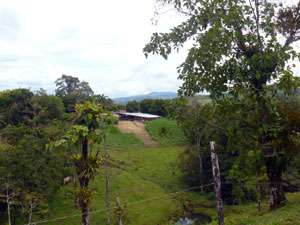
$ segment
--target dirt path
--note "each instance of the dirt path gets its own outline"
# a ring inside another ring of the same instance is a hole
[[[145,129],[145,125],[143,123],[135,121],[119,121],[118,127],[122,133],[134,133],[137,137],[143,141],[146,146],[150,147],[159,146],[159,143],[153,140],[149,134]]]

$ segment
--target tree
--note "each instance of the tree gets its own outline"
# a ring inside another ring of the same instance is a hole
[[[64,113],[65,110],[62,99],[56,96],[50,95],[46,95],[42,96],[37,96],[36,99],[41,108],[41,110],[39,113],[39,119],[43,122],[55,119],[62,119],[62,117]]]
[[[199,169],[200,177],[199,182],[201,186],[201,191],[203,191],[203,158],[201,152],[202,137],[205,129],[204,114],[206,115],[209,113],[205,113],[208,107],[203,106],[199,104],[195,104],[194,106],[189,106],[185,99],[176,99],[169,105],[173,104],[173,107],[169,107],[170,117],[176,120],[182,129],[192,145],[196,144],[197,148],[197,154],[199,162]],[[175,106],[174,108],[174,104],[176,104]]]
[[[141,112],[144,113],[150,113],[149,110],[151,107],[152,103],[152,99],[143,99],[143,100],[139,102]]]
[[[101,116],[102,110],[99,105],[93,104],[89,102],[84,103],[86,104],[76,105],[76,114],[75,125],[70,129],[62,140],[56,142],[55,146],[64,146],[65,143],[75,147],[77,151],[73,153],[71,158],[73,162],[74,166],[80,185],[80,189],[74,191],[74,194],[79,201],[79,204],[82,210],[82,225],[90,225],[89,216],[89,211],[90,197],[93,191],[94,190],[89,189],[89,184],[91,180],[93,180],[94,176],[97,172],[100,166],[102,159],[98,155],[98,151],[95,155],[90,148],[92,147],[94,143],[100,144],[102,140],[101,134],[96,133],[96,129],[100,128],[103,123]],[[50,146],[50,148],[53,148],[53,142]]]
[[[248,201],[253,198],[253,191],[244,188],[240,181],[230,176],[230,172],[232,169],[237,156],[237,150],[227,151],[227,144],[228,140],[227,129],[227,124],[222,124],[223,128],[217,126],[222,119],[219,113],[215,113],[215,107],[210,104],[201,105],[198,101],[194,98],[178,98],[171,100],[167,107],[168,117],[175,120],[184,133],[187,138],[188,144],[185,151],[179,156],[179,167],[182,171],[185,182],[192,187],[201,186],[201,191],[212,191],[213,189],[207,185],[213,182],[210,146],[210,142],[213,138],[218,144],[218,156],[222,164],[220,164],[222,182],[226,182],[222,186],[222,195],[225,199],[223,200],[228,204],[232,204],[238,201],[244,200]],[[240,183],[233,185],[234,182]],[[243,178],[243,182],[247,181]],[[234,190],[241,190],[238,192]]]
[[[64,98],[63,99],[64,105],[68,113],[69,112],[74,112],[75,103],[76,104],[82,103],[85,101],[90,100],[94,93],[87,82],[85,81],[80,82],[80,80],[76,77],[66,75],[62,75],[62,77],[56,80],[55,83],[57,87],[57,89],[55,89],[56,96]]]
[[[139,112],[140,108],[138,102],[135,100],[131,101],[129,101],[126,105],[126,111],[131,112]]]
[[[170,100],[160,99],[145,99],[141,101],[140,100],[139,104],[141,112],[146,113],[148,113],[163,116],[167,116],[166,106],[169,101]]]
[[[103,94],[98,94],[100,95],[95,95],[93,96],[93,100],[95,100],[95,102],[102,105],[104,110],[113,111],[117,111],[118,109],[116,105],[114,104],[113,100]]]
[[[22,123],[25,124],[30,124],[30,119],[34,118],[33,117],[32,102],[33,93],[28,89],[20,88],[18,89],[9,90],[1,92],[0,93],[0,122],[2,127],[6,126],[8,124],[14,125],[16,126]]]
[[[93,96],[94,92],[93,91],[89,85],[89,83],[85,81],[83,81],[79,83],[78,92],[81,94],[79,95],[86,96]]]
[[[286,6],[269,1],[261,0],[251,0],[247,1],[241,0],[200,0],[158,0],[163,4],[173,4],[175,9],[180,13],[186,15],[187,20],[171,30],[170,33],[154,33],[149,43],[145,46],[144,52],[147,57],[150,53],[162,55],[166,60],[173,49],[178,51],[187,41],[193,41],[193,46],[189,51],[185,61],[178,67],[179,79],[184,81],[178,93],[189,96],[207,90],[224,120],[235,119],[229,127],[229,144],[235,142],[234,146],[240,150],[242,157],[246,157],[251,152],[258,159],[255,169],[259,172],[264,165],[267,169],[270,193],[270,209],[276,209],[285,202],[285,198],[282,186],[282,174],[293,155],[300,152],[299,145],[295,145],[296,149],[292,151],[275,144],[278,136],[286,126],[290,127],[291,122],[280,111],[280,102],[274,97],[278,91],[283,91],[284,96],[291,96],[299,85],[299,79],[293,75],[288,61],[299,56],[297,52],[293,49],[292,44],[300,39],[300,2],[293,6]],[[297,138],[298,127],[288,131],[292,137],[287,140],[292,145],[296,144],[293,138]]]
[[[1,180],[0,191],[0,201],[5,203],[7,207],[7,211],[8,223],[10,225],[12,224],[11,219],[11,210],[12,206],[20,204],[19,203],[17,199],[18,199],[19,191],[17,187],[16,182],[13,177],[11,179],[12,173],[16,172],[14,171],[10,171],[11,168],[9,168],[3,163],[10,164],[11,162],[11,149],[7,146],[3,146],[1,142],[0,149],[1,154],[0,161],[0,171],[1,175],[0,182]]]
[[[34,128],[39,124],[44,124],[54,119],[61,119],[64,113],[64,106],[61,98],[54,96],[48,95],[44,92],[40,91],[35,95],[28,89],[14,89],[0,92],[0,126],[4,127],[7,125],[19,126],[20,124],[24,124],[30,126]]]
[[[67,96],[65,95],[75,94],[79,88],[80,82],[78,78],[66,75],[62,75],[62,77],[56,80],[55,83],[57,87],[55,90],[56,95],[62,97]]]
[[[52,198],[58,189],[63,178],[63,163],[61,157],[53,150],[46,150],[45,146],[49,139],[55,136],[53,133],[49,134],[43,129],[37,130],[23,125],[19,128],[7,127],[9,135],[7,137],[7,141],[10,145],[0,142],[0,200],[6,197],[7,208],[10,213],[11,217],[20,221],[27,217],[30,219],[34,210],[40,211],[48,206],[44,204]],[[11,224],[15,224],[14,220]]]

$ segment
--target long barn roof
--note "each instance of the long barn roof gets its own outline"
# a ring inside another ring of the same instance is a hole
[[[119,113],[119,114],[128,116],[132,116],[146,118],[161,118],[161,116],[151,114],[141,113],[131,113],[125,112],[127,113]]]

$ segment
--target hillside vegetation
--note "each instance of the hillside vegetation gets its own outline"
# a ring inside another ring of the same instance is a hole
[[[109,126],[107,140],[108,145],[110,186],[110,201],[112,224],[117,224],[116,208],[116,195],[123,205],[123,224],[130,225],[136,224],[145,225],[159,224],[171,225],[180,217],[188,216],[187,211],[212,217],[212,225],[218,224],[213,193],[201,194],[197,188],[192,192],[183,179],[183,174],[178,165],[179,156],[183,153],[186,147],[177,145],[186,144],[183,133],[179,131],[175,122],[165,119],[146,122],[146,126],[152,136],[157,138],[162,147],[148,148],[144,147],[142,142],[133,134],[122,134],[114,124]],[[268,201],[262,201],[262,211],[258,212],[256,203],[233,206],[224,206],[225,223],[234,225],[247,224],[284,224],[299,224],[300,200],[300,192],[287,194],[288,204],[275,212],[268,210]],[[67,225],[80,224],[81,218],[81,208],[74,209],[73,183],[71,182],[66,186],[62,187],[49,204],[48,210],[34,213],[32,221],[49,221],[42,224],[53,225],[58,224]],[[95,177],[91,188],[95,190],[91,197],[90,214],[91,224],[107,224],[107,214],[105,204],[105,178],[104,167],[102,166],[99,173]],[[98,145],[93,150],[100,149],[103,155],[103,145]],[[166,127],[166,135],[162,135],[161,127]],[[4,216],[2,225],[7,224]],[[15,221],[16,224],[24,224],[20,221]],[[173,147],[165,147],[171,143]]]
[[[124,209],[124,224],[139,224],[143,225],[156,224],[168,224],[179,217],[184,215],[184,211],[182,203],[188,204],[194,193],[184,192],[172,195],[167,195],[181,189],[187,188],[181,180],[181,173],[176,164],[179,155],[184,148],[178,147],[169,147],[167,148],[154,148],[130,149],[118,151],[111,150],[109,151],[111,166],[109,170],[110,176],[110,194],[111,198],[110,203],[111,207],[116,207],[116,196],[119,196],[121,203],[127,205]],[[73,215],[80,214],[80,210],[73,207],[74,197],[70,194],[65,195],[65,191],[72,190],[72,183],[61,189],[50,205],[50,209],[44,217],[35,216],[33,221],[40,221],[44,219],[67,217],[67,218],[45,223],[49,225],[59,224],[68,225],[79,224],[81,219],[80,216],[70,217]],[[98,190],[92,195],[91,202],[91,210],[90,219],[92,224],[106,224],[107,216],[105,206],[105,183],[104,168],[102,168],[100,174],[96,176],[92,187]],[[193,197],[208,206],[206,209],[213,215],[214,211],[211,207],[215,204],[200,196]],[[113,224],[116,224],[117,218],[111,209]]]
[[[253,203],[245,205],[226,206],[224,211],[225,215],[225,225],[239,225],[243,224],[252,225],[296,225],[300,224],[300,192],[295,193],[288,193],[287,198],[288,202],[286,206],[283,207],[276,211],[269,211],[268,204],[270,204],[266,201],[263,202],[261,212],[258,211],[257,204]],[[210,225],[218,225],[216,218]]]
[[[109,149],[110,165],[109,171],[110,175],[110,207],[116,207],[116,196],[120,197],[121,203],[127,205],[124,209],[124,216],[123,224],[131,225],[136,224],[146,225],[155,224],[172,224],[172,222],[185,215],[185,210],[190,210],[194,212],[210,216],[213,218],[212,225],[217,224],[217,219],[214,199],[208,194],[200,194],[199,192],[187,191],[171,195],[167,195],[178,190],[184,190],[188,188],[182,179],[182,172],[178,168],[178,156],[183,152],[185,147],[175,147],[141,148],[128,148],[115,150]],[[300,200],[300,193],[292,193],[287,195],[288,199],[288,204],[279,210],[271,213],[268,209],[268,201],[262,202],[262,211],[258,212],[256,203],[252,203],[244,205],[230,206],[224,206],[225,220],[226,224],[238,225],[239,224],[268,224],[273,225],[278,224],[299,224]],[[50,210],[42,217],[35,215],[34,221],[39,221],[45,219],[58,218],[67,217],[67,218],[51,222],[45,223],[50,225],[59,224],[65,225],[80,224],[80,216],[70,217],[77,214],[80,215],[80,209],[75,210],[73,206],[74,198],[71,194],[64,194],[68,190],[72,190],[72,183],[67,186],[62,188],[50,204]],[[107,224],[107,216],[105,206],[105,183],[104,168],[102,168],[100,173],[96,176],[92,187],[98,190],[92,195],[91,202],[91,213],[90,218],[92,224]],[[112,208],[112,224],[117,224],[117,218]],[[193,204],[193,209],[189,208]]]
[[[159,119],[146,122],[146,126],[145,127],[154,140],[158,141],[161,145],[166,146],[174,146],[178,145],[179,146],[183,146],[187,144],[187,141],[182,130],[179,128],[176,122],[165,118],[161,118],[163,119]]]

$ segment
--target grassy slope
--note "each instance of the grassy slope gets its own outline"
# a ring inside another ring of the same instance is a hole
[[[164,190],[157,185],[142,179],[138,176],[118,169],[110,169],[112,179],[110,184],[111,188],[111,207],[115,206],[115,195],[119,196],[121,203],[128,203],[138,201],[156,196],[165,194]],[[157,200],[141,203],[127,207],[127,216],[130,220],[130,224],[153,224],[149,221],[157,222],[167,220],[167,214],[169,211],[176,210],[176,205],[174,205],[171,198],[166,198]],[[92,195],[91,204],[91,211],[97,210],[101,210],[100,212],[92,213],[90,216],[90,220],[92,224],[106,224],[107,219],[105,207],[105,187],[104,176],[102,172],[102,175],[96,177],[93,187],[97,187],[99,191]],[[52,218],[68,215],[72,215],[81,212],[78,210],[74,210],[71,206],[74,198],[70,196],[64,201],[63,192],[61,192],[58,199],[52,204],[61,206],[66,204],[66,208],[58,207],[56,211],[52,209],[49,217]],[[78,216],[70,219],[63,220],[60,224],[68,225],[75,224],[80,224],[81,217]],[[115,221],[116,217],[111,209],[113,221]],[[57,224],[56,222],[46,224]],[[156,216],[152,218],[154,214]]]
[[[127,202],[127,204],[145,199],[168,194],[180,189],[186,188],[181,179],[182,177],[181,171],[176,166],[179,154],[183,151],[184,147],[178,147],[144,148],[142,142],[136,141],[136,135],[125,136],[118,131],[118,129],[110,128],[112,130],[111,134],[108,138],[108,145],[117,147],[110,148],[109,153],[112,163],[122,168],[110,168],[111,181],[110,185],[111,193],[111,207],[115,206],[116,201],[115,198],[117,194],[120,198],[121,203]],[[174,195],[172,195],[139,203],[134,205],[127,206],[126,211],[126,220],[124,224],[136,224],[143,225],[168,224],[173,219],[177,218],[183,214],[183,202],[186,206],[192,203],[194,207],[194,213],[201,213],[212,216],[216,218],[215,202],[208,201],[206,197],[195,192],[184,192]],[[298,220],[300,211],[300,193],[288,194],[289,204],[275,212],[269,212],[267,209],[267,203],[263,203],[263,209],[261,213],[257,212],[256,204],[252,204],[240,206],[225,206],[224,208],[226,219],[226,224],[267,224],[271,225],[280,224],[300,224]],[[104,168],[102,168],[100,174],[96,176],[93,186],[99,190],[91,196],[91,211],[101,209],[101,211],[90,214],[91,224],[106,224],[107,218],[105,207],[105,191]],[[72,190],[72,184],[71,186],[62,188],[51,204],[50,211],[44,219],[61,217],[68,215],[80,214],[80,210],[74,210],[73,205],[73,198],[70,194],[65,197],[65,190]],[[75,216],[75,217],[44,224],[60,224],[65,225],[80,224],[81,216]],[[170,129],[177,129],[175,125],[165,120],[150,121],[154,130],[163,124],[167,124]],[[171,137],[163,137],[160,141],[166,145],[171,139]],[[38,221],[43,220],[38,214],[34,216],[34,221]],[[116,224],[116,217],[111,209],[113,224]],[[181,134],[176,134],[173,139],[180,140]],[[121,146],[127,147],[120,150]],[[216,220],[211,223],[217,224]]]
[[[120,166],[130,173],[135,174],[164,188],[167,190],[174,190],[183,188],[187,188],[186,187],[181,180],[182,176],[181,172],[176,165],[178,158],[178,154],[183,151],[183,147],[165,147],[161,148],[153,148],[115,152],[111,151],[110,153],[114,163]]]
[[[121,133],[121,131],[115,126],[108,126],[107,129],[107,145],[112,148],[112,147],[117,148],[139,148],[144,146],[143,142],[138,138],[136,136],[134,133]]]
[[[115,206],[115,196],[119,195],[121,203],[129,203],[158,196],[162,196],[186,187],[181,181],[181,173],[175,165],[179,154],[184,148],[179,147],[170,147],[166,148],[129,149],[120,151],[110,150],[111,162],[123,169],[110,168],[111,180],[110,186],[111,190],[111,206]],[[195,193],[180,193],[178,194],[164,197],[128,206],[126,215],[129,220],[126,224],[137,224],[141,225],[145,224],[168,224],[172,218],[176,218],[183,213],[182,205],[182,201],[188,202]],[[91,206],[91,211],[99,209],[104,209],[104,211],[90,214],[91,224],[106,224],[107,218],[105,208],[105,191],[104,168],[102,168],[100,174],[96,176],[93,186],[98,188],[98,192],[92,195]],[[80,210],[73,210],[73,197],[69,194],[65,199],[64,194],[65,189],[73,189],[70,186],[61,190],[51,205],[51,210],[46,218],[53,218],[80,213]],[[61,220],[59,224],[68,225],[80,223],[80,216],[77,217]],[[193,196],[203,203],[206,202],[207,206],[212,203],[206,201],[204,197],[198,196]],[[45,224],[57,224],[57,221]],[[117,217],[113,214],[113,221]],[[40,220],[36,216],[35,221]]]
[[[164,119],[159,119],[146,122],[146,129],[154,140],[158,141],[161,145],[166,146],[182,146],[186,144],[186,141],[183,132],[179,128],[175,121],[170,120],[163,118]],[[160,135],[160,130],[162,127],[166,128],[166,132],[167,131],[165,135]]]
[[[276,211],[269,211],[268,208],[269,207],[267,202],[263,202],[261,212],[258,212],[257,205],[253,203],[248,205],[234,206],[224,206],[225,222],[226,225],[239,225],[243,224],[252,225],[300,225],[300,192],[296,193],[287,193],[286,196],[288,200],[288,204],[284,206]],[[211,224],[217,225],[217,219]]]

